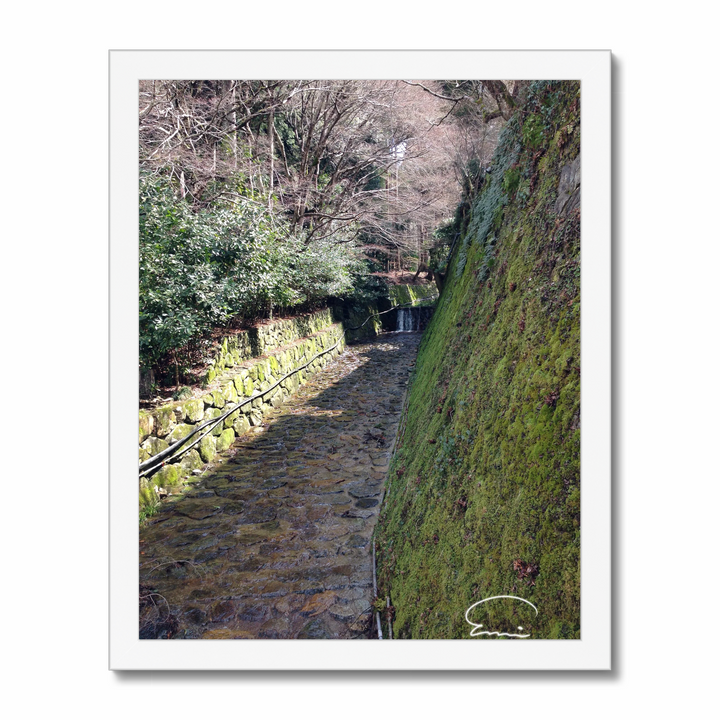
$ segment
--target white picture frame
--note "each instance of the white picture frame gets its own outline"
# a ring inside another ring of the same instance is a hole
[[[110,51],[110,217],[109,221],[110,293],[110,454],[109,471],[110,555],[110,670],[611,670],[611,79],[610,51]],[[582,510],[582,640],[536,640],[532,642],[482,643],[459,640],[423,640],[383,643],[336,640],[317,643],[304,640],[197,640],[170,642],[138,639],[137,417],[138,297],[138,80],[142,79],[295,79],[312,77],[352,79],[383,79],[488,78],[580,80],[582,104],[582,265],[581,288],[582,444],[581,448]]]

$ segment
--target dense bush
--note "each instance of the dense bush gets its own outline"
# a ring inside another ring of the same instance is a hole
[[[143,365],[151,367],[191,340],[237,316],[252,317],[273,307],[288,308],[348,292],[353,287],[353,278],[361,269],[353,243],[327,239],[307,243],[303,237],[289,232],[287,225],[261,205],[249,199],[196,212],[184,201],[176,198],[168,184],[159,178],[146,175],[140,181],[140,360]]]

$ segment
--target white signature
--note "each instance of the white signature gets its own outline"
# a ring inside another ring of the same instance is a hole
[[[466,610],[465,619],[473,628],[470,633],[471,638],[482,635],[494,635],[500,637],[505,637],[526,638],[531,636],[528,634],[523,634],[503,633],[492,631],[482,630],[483,625],[472,622],[468,616],[471,610],[476,607],[492,600],[506,598],[518,600],[529,605],[535,610],[536,616],[538,615],[538,608],[526,599],[515,596],[501,595],[487,598],[477,602],[472,605]],[[516,628],[522,632],[524,629],[521,625]]]

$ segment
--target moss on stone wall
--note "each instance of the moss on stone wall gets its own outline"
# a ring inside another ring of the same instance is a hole
[[[399,638],[468,638],[470,629],[463,615],[471,604],[496,595],[516,595],[538,606],[538,618],[523,618],[525,631],[535,638],[580,638],[580,209],[568,213],[557,205],[562,172],[579,156],[579,83],[546,82],[533,85],[527,113],[517,113],[504,130],[492,168],[503,176],[487,185],[475,204],[467,232],[450,261],[447,283],[421,344],[377,530],[380,596],[390,595],[396,611],[394,630]],[[516,606],[511,602],[495,609],[492,629],[517,627]]]
[[[228,369],[256,357],[274,352],[279,348],[325,329],[333,323],[332,310],[324,309],[292,318],[282,319],[267,322],[250,329],[220,340],[213,358],[206,371],[205,382],[209,384]]]
[[[177,440],[188,436],[198,424],[219,417],[238,401],[253,397],[252,403],[232,412],[205,437],[181,459],[176,459],[151,478],[151,482],[141,481],[140,503],[141,509],[153,506],[157,499],[149,489],[158,474],[162,478],[170,477],[172,482],[165,481],[164,485],[175,487],[180,492],[179,485],[190,477],[199,464],[212,462],[218,453],[228,449],[236,437],[262,422],[263,415],[281,404],[284,399],[306,381],[308,374],[304,370],[286,378],[273,392],[260,396],[285,375],[310,361],[317,353],[339,344],[329,355],[316,359],[307,370],[311,373],[325,366],[329,359],[340,353],[344,347],[343,330],[341,324],[334,324],[320,330],[312,336],[297,340],[267,358],[258,359],[248,367],[235,366],[219,375],[211,387],[201,397],[161,407],[151,412],[141,411],[139,416],[140,462],[144,461]],[[324,311],[316,320],[323,323],[329,311]],[[187,441],[186,446],[196,441],[195,437]]]
[[[411,303],[418,306],[434,303],[438,296],[438,291],[435,283],[430,284],[410,285],[394,285],[389,287],[390,300],[393,307],[400,305],[407,305]]]
[[[356,343],[366,341],[375,337],[383,330],[382,318],[379,314],[381,306],[385,309],[383,304],[374,302],[362,304],[345,304],[339,305],[333,310],[337,321],[341,322],[345,331],[345,338],[348,343]]]

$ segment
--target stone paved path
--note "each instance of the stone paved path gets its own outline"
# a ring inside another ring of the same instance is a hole
[[[151,596],[163,613],[168,605],[178,622],[174,638],[363,638],[370,633],[372,591],[372,535],[382,497],[391,448],[396,433],[406,381],[415,358],[420,334],[386,334],[367,344],[352,346],[304,385],[285,404],[266,417],[264,425],[241,437],[185,496],[168,504],[140,530],[140,583],[160,594]]]

